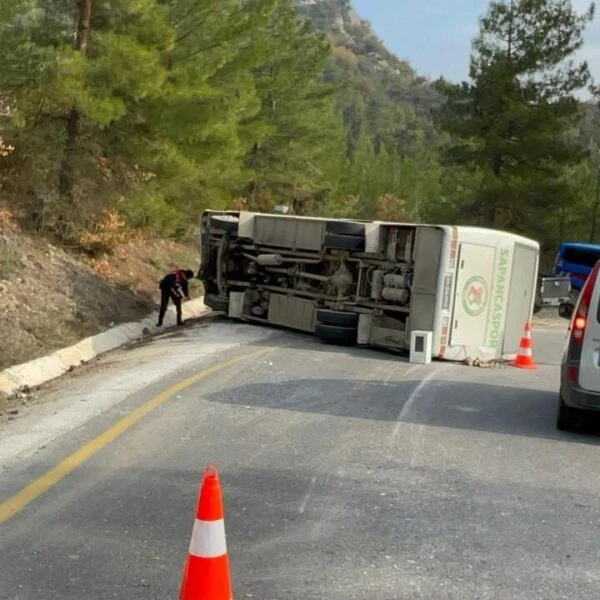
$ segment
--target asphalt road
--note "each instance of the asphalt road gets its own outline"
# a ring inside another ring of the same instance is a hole
[[[176,599],[192,526],[198,485],[205,465],[213,462],[219,469],[224,497],[226,530],[236,599],[289,600],[514,599],[518,600],[598,599],[600,544],[600,437],[595,433],[561,434],[554,426],[559,359],[564,328],[534,331],[534,356],[541,369],[531,372],[513,368],[485,369],[439,363],[414,367],[400,357],[370,350],[334,348],[305,336],[232,323],[218,322],[168,335],[139,347],[111,354],[93,368],[49,387],[39,399],[0,429],[0,503],[12,497],[33,481],[11,514],[0,508],[0,599],[5,600]],[[176,382],[200,372],[203,376],[168,399],[160,397],[143,416],[138,409]],[[97,436],[133,414],[138,416],[111,441]],[[233,364],[226,362],[256,351],[264,352]]]

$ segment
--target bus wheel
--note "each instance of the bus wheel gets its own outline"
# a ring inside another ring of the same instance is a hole
[[[239,224],[239,220],[237,217],[233,217],[229,215],[222,215],[218,216],[211,216],[210,221],[212,227],[219,230],[224,232],[228,232],[237,233],[238,228]]]
[[[355,328],[358,326],[359,314],[352,312],[334,311],[334,310],[321,309],[317,311],[317,321],[322,324],[327,325]]]
[[[325,235],[323,245],[332,249],[364,251],[365,246],[365,239],[361,237],[348,235],[334,234],[328,234]]]
[[[357,341],[357,329],[353,327],[345,327],[326,325],[320,323],[315,326],[315,335],[319,338],[328,343],[341,345],[352,346],[356,345]]]
[[[328,221],[326,224],[326,233],[335,234],[365,237],[365,224],[361,223],[342,221]]]
[[[223,312],[227,314],[229,310],[229,300],[220,296],[216,294],[206,294],[204,297],[204,304],[210,308],[214,311],[219,312]]]

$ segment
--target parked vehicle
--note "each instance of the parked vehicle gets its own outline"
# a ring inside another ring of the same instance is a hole
[[[205,304],[233,318],[251,322],[281,326],[312,333],[326,341],[409,350],[413,331],[425,332],[431,336],[430,357],[451,360],[513,358],[516,354],[525,324],[531,317],[535,298],[540,246],[536,241],[501,231],[472,227],[341,220],[243,212],[206,211],[201,218],[201,269],[199,275],[205,286]]]
[[[559,247],[553,272],[554,275],[568,275],[571,280],[571,285],[572,289],[575,293],[575,298],[582,288],[593,267],[600,258],[600,245],[585,243],[563,242]]]
[[[562,301],[559,305],[559,315],[565,318],[570,318],[579,294],[584,283],[596,262],[600,259],[600,245],[594,244],[574,242],[564,242],[559,247],[553,271],[554,275],[559,276],[569,276],[571,284],[571,289],[568,300]]]
[[[570,303],[571,293],[571,283],[569,275],[556,276],[539,273],[538,278],[534,308],[534,314],[547,307],[558,307],[559,313],[564,309],[564,305]]]
[[[557,428],[563,430],[570,430],[576,427],[579,417],[583,415],[583,411],[600,411],[600,288],[599,281],[600,259],[594,266],[585,282],[576,302],[569,326],[567,338],[561,362],[560,387],[557,418]]]

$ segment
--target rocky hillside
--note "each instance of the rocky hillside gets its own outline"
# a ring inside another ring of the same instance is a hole
[[[358,56],[362,56],[372,72],[386,73],[402,77],[409,81],[418,79],[414,71],[407,62],[401,60],[389,51],[373,31],[368,21],[361,19],[353,7],[350,0],[296,0],[296,4],[300,11],[307,16],[319,31],[329,34],[334,44],[348,49]]]
[[[333,46],[333,56],[324,74],[325,81],[347,87],[349,92],[344,98],[340,107],[350,132],[350,154],[352,150],[352,137],[368,130],[376,146],[382,143],[393,152],[405,153],[416,143],[436,137],[431,116],[432,109],[438,106],[440,98],[429,81],[417,74],[409,64],[392,53],[376,35],[368,21],[361,19],[353,7],[351,0],[295,0],[298,10],[311,21],[315,28],[329,36]]]
[[[172,267],[198,269],[198,252],[195,245],[131,237],[129,241],[120,245],[113,253],[97,259],[92,259],[81,254],[70,253],[52,244],[46,239],[28,234],[21,230],[9,211],[1,208],[2,198],[0,198],[0,370],[42,356],[120,323],[141,319],[157,308],[159,299],[157,281]],[[192,291],[195,298],[201,293],[201,283],[194,279]]]

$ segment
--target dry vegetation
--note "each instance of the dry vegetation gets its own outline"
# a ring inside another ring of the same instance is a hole
[[[118,240],[113,228],[97,231],[87,241],[89,245],[111,245],[111,251],[96,251],[94,259],[83,253],[69,253],[54,246],[44,239],[23,233],[13,220],[10,211],[0,209],[0,369],[38,357],[99,332],[114,324],[142,318],[157,308],[158,296],[157,281],[165,271],[176,266],[189,267],[196,271],[198,266],[198,253],[193,244],[149,240],[141,235],[130,235],[120,226]],[[200,290],[199,282],[195,281],[191,291],[196,297]]]

